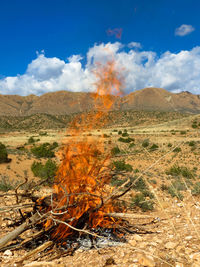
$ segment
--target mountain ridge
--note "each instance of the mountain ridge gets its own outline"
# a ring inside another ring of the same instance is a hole
[[[95,93],[83,92],[71,92],[62,90],[64,91],[50,92],[46,93],[40,96],[32,95],[25,96],[15,95],[0,95],[0,116],[27,116],[40,113],[55,115],[62,115],[71,114],[79,112],[85,112],[96,109],[96,105],[94,97]],[[112,110],[130,110],[169,111],[200,113],[200,95],[195,95],[186,91],[178,93],[173,93],[161,88],[150,87],[138,90],[122,97],[116,96],[111,96],[113,103]],[[103,100],[104,96],[100,96],[99,103]]]

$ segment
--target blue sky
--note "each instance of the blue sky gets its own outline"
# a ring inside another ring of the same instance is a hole
[[[47,87],[48,79],[55,78],[56,73],[60,72],[66,67],[63,62],[68,63],[68,58],[74,55],[80,55],[76,60],[76,68],[81,68],[82,72],[86,72],[88,61],[87,57],[90,50],[103,44],[113,45],[116,55],[122,62],[123,52],[127,55],[130,51],[130,43],[137,42],[139,47],[131,47],[136,56],[145,57],[143,51],[149,53],[146,59],[140,65],[149,60],[150,53],[154,53],[154,64],[164,64],[167,59],[170,63],[170,58],[165,58],[164,62],[160,61],[167,51],[171,52],[170,57],[177,56],[183,51],[189,51],[191,58],[181,63],[191,65],[194,57],[200,60],[200,52],[192,49],[200,46],[200,19],[199,15],[200,1],[195,0],[75,0],[0,0],[0,27],[1,31],[0,54],[0,89],[4,88],[3,93],[17,93],[25,95],[31,93],[38,94],[53,90],[53,85]],[[148,76],[149,83],[141,82],[145,77],[137,77],[136,66],[134,73],[135,79],[129,78],[127,93],[142,86],[157,86],[166,85],[166,89],[173,91],[182,91],[180,81],[174,81],[171,72],[169,75],[172,82],[156,82]],[[200,94],[200,90],[193,81],[197,80],[198,72],[195,76],[190,77],[190,82],[185,89]],[[54,89],[56,90],[63,89],[75,91],[87,90],[86,80],[83,89],[78,85],[65,87],[62,82],[62,86]],[[108,35],[107,30],[122,29],[122,34],[120,40],[114,35]],[[42,77],[38,66],[41,66],[41,61],[45,69],[51,65],[59,69],[50,67],[50,71],[46,69],[45,78]],[[29,89],[24,86],[28,82],[34,68],[35,79]],[[135,67],[130,65],[136,58],[132,55],[128,70]],[[123,46],[116,50],[116,41]],[[196,72],[199,61],[192,68]],[[45,79],[46,83],[42,83],[40,88],[39,82]],[[98,57],[93,50],[93,58]],[[13,76],[13,79],[6,79]],[[91,79],[87,77],[83,79]]]

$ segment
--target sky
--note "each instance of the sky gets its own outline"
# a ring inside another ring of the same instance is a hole
[[[0,94],[13,94],[26,95],[33,94],[40,95],[47,92],[65,90],[77,92],[82,91],[86,92],[95,90],[95,85],[94,67],[97,62],[104,64],[111,59],[115,61],[116,67],[123,77],[125,94],[147,87],[159,87],[174,92],[188,91],[195,94],[200,94],[200,18],[199,14],[200,6],[200,0],[0,0]]]

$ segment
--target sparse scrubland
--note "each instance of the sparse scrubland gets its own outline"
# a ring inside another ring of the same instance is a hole
[[[106,152],[110,152],[110,171],[117,174],[112,177],[109,184],[110,188],[118,188],[125,183],[127,190],[132,183],[131,190],[120,199],[120,204],[127,213],[150,215],[142,220],[143,225],[147,226],[148,232],[138,237],[138,233],[128,236],[129,243],[125,249],[127,259],[131,254],[130,245],[132,244],[140,250],[144,250],[149,256],[149,264],[135,266],[195,266],[200,261],[199,246],[200,194],[200,115],[160,112],[122,111],[124,112],[110,112],[108,128],[102,129],[96,129],[89,132],[83,132],[81,137],[94,138],[101,138],[105,144]],[[32,188],[37,185],[37,190],[42,196],[51,186],[62,157],[59,152],[59,148],[65,143],[80,137],[74,136],[63,129],[73,118],[66,116],[38,115],[14,119],[6,117],[0,118],[0,127],[1,131],[0,142],[0,191],[10,193],[28,176],[28,182],[22,188]],[[0,215],[1,234],[9,230],[9,225]],[[1,206],[9,205],[6,194],[2,199]],[[111,258],[115,258],[113,252],[113,248],[108,248]],[[134,214],[132,220],[137,226],[141,220],[134,219]],[[74,258],[81,257],[81,252],[77,252]],[[70,264],[70,259],[66,258],[66,262]],[[15,131],[11,139],[12,131]],[[125,251],[121,248],[121,253]]]

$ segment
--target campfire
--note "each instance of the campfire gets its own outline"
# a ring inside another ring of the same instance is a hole
[[[18,190],[21,185],[16,188],[15,193],[20,212],[21,218],[16,229],[0,239],[0,249],[5,250],[9,248],[30,248],[34,249],[21,259],[21,263],[32,255],[41,251],[52,252],[51,248],[54,246],[69,254],[84,243],[90,243],[90,247],[96,246],[105,240],[115,242],[120,241],[124,241],[123,235],[127,229],[127,222],[124,215],[124,208],[119,203],[118,199],[129,191],[134,183],[129,179],[117,189],[113,189],[110,185],[110,181],[113,176],[117,175],[110,167],[110,151],[106,149],[104,142],[104,138],[100,137],[86,136],[81,135],[83,131],[88,133],[97,127],[101,128],[105,127],[107,119],[107,115],[113,104],[113,95],[118,96],[122,95],[122,87],[123,83],[113,60],[104,65],[97,64],[94,73],[97,77],[95,99],[95,111],[78,117],[73,121],[68,129],[72,137],[60,149],[62,157],[60,165],[56,174],[51,194],[40,198],[33,195],[31,191],[19,194]],[[19,198],[28,198],[32,199],[33,203],[31,212],[27,213],[22,212],[19,204]],[[38,231],[30,238],[21,242],[17,241],[13,243],[16,238],[26,230],[33,228]],[[131,233],[131,228],[127,230]]]

